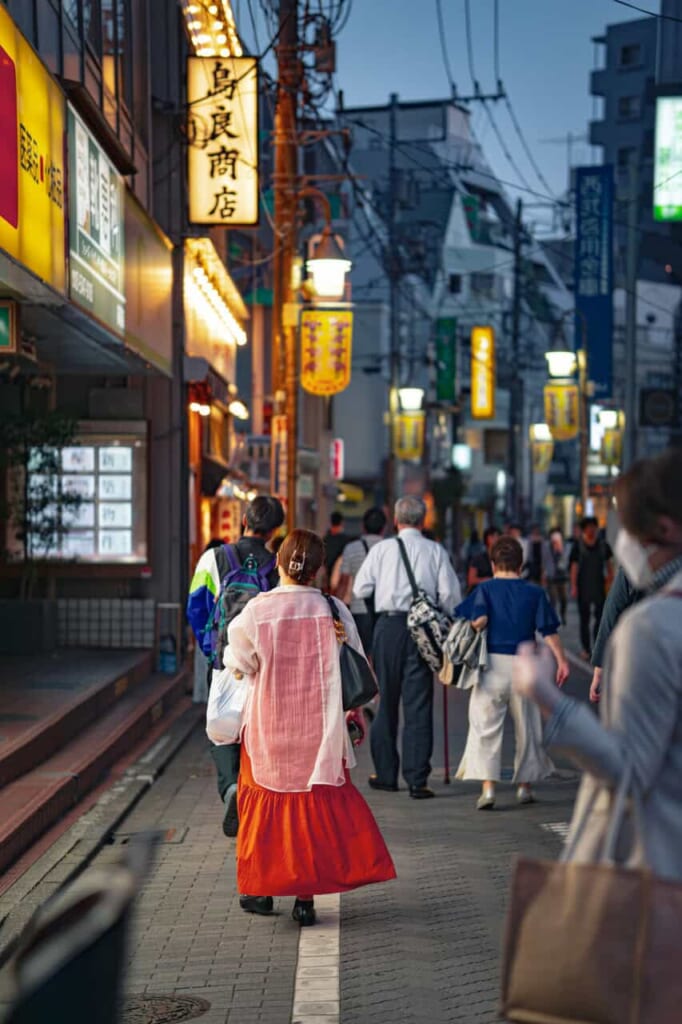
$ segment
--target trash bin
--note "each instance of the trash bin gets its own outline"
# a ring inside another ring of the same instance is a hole
[[[138,838],[128,846],[121,863],[88,869],[80,878],[53,896],[37,910],[21,934],[7,968],[12,987],[11,1005],[1,1024],[119,1024],[121,1017],[127,934],[134,900],[150,867],[157,834],[150,834]]]

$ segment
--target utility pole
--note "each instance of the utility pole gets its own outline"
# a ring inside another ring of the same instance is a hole
[[[297,117],[297,100],[300,81],[300,69],[298,57],[298,0],[279,0],[279,40],[277,46],[278,84],[274,131],[274,145],[275,153],[273,183],[274,197],[274,222],[273,351],[272,356],[273,390],[278,412],[286,414],[286,484],[287,526],[289,530],[295,528],[297,513],[298,393],[296,296],[293,288],[292,269],[297,237],[296,194],[298,170]],[[272,449],[273,463],[277,453],[274,443]]]
[[[637,422],[638,416],[637,401],[637,278],[639,253],[637,228],[638,222],[639,172],[637,159],[631,159],[629,167],[629,179],[627,225],[626,273],[625,374],[625,401],[624,468],[627,469],[637,457]]]
[[[390,374],[389,397],[389,448],[387,468],[387,487],[386,498],[390,517],[397,494],[397,459],[394,451],[396,424],[398,413],[398,390],[400,383],[400,364],[398,310],[398,289],[400,270],[397,243],[396,219],[397,211],[397,169],[396,164],[398,95],[392,92],[389,103],[389,170],[388,193],[388,250],[387,267],[389,279],[389,360]]]
[[[522,256],[523,208],[522,199],[517,200],[513,239],[514,268],[513,281],[513,295],[511,337],[511,377],[509,413],[508,472],[508,514],[511,519],[517,519],[520,499],[519,458],[520,427],[522,420],[521,398],[522,394],[522,382],[519,362],[520,356],[520,330],[522,283],[522,269],[521,262]]]

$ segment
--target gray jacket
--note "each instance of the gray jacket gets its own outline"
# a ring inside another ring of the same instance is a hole
[[[621,838],[619,854],[631,864],[648,864],[657,875],[682,881],[682,627],[682,598],[670,595],[669,591],[682,591],[682,573],[678,573],[668,586],[628,610],[617,624],[607,654],[599,721],[586,705],[564,697],[545,728],[545,744],[555,752],[567,755],[585,771],[576,803],[572,827],[581,819],[586,808],[594,803],[572,858],[584,862],[598,859],[603,845],[613,789],[622,775],[627,758],[631,761],[635,786],[642,799],[642,817],[639,822],[631,816]]]

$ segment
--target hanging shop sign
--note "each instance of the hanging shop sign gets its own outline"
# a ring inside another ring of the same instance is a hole
[[[576,231],[574,280],[576,312],[575,327],[577,344],[576,349],[586,348],[588,377],[593,385],[593,396],[596,400],[611,397],[613,385],[613,222],[614,178],[612,165],[579,167],[575,172]]]
[[[123,338],[125,332],[124,227],[124,186],[122,178],[76,112],[68,106],[69,169],[69,252],[70,260],[69,293],[72,301],[114,333]]]
[[[64,96],[4,8],[0,5],[0,247],[35,274],[60,292],[65,292],[64,149]]]
[[[610,467],[620,465],[622,459],[623,437],[623,431],[617,428],[608,428],[604,430],[601,445],[601,457],[602,463]]]
[[[251,57],[192,57],[188,59],[187,71],[189,119],[188,131],[189,218],[192,223],[232,226],[251,226],[258,223],[259,213],[258,106],[258,61]]]
[[[425,425],[425,415],[423,411],[417,412],[402,412],[395,415],[394,424],[393,451],[396,458],[403,460],[414,461],[421,459],[424,451]]]
[[[353,312],[346,310],[306,309],[301,315],[301,384],[304,390],[313,395],[330,396],[341,392],[349,385],[351,377],[351,361]]]
[[[335,438],[331,440],[330,449],[330,475],[333,480],[337,481],[342,480],[345,474],[345,449],[344,440],[340,438]]]
[[[682,221],[682,96],[660,96],[656,100],[653,203],[653,218],[657,221]]]
[[[568,441],[577,437],[579,430],[579,387],[575,384],[547,384],[544,388],[544,419],[550,430],[552,437],[555,441]]]
[[[285,499],[288,494],[287,467],[287,451],[288,447],[287,426],[287,417],[284,413],[272,416],[272,434],[271,441],[274,452],[272,463],[273,470],[272,489],[273,494],[281,499]]]
[[[436,321],[435,344],[436,372],[436,400],[454,404],[456,388],[457,322],[456,318],[440,318]]]
[[[547,473],[551,465],[554,451],[554,442],[550,440],[544,440],[540,441],[534,440],[531,444],[532,461],[533,471],[536,473]]]
[[[490,326],[477,326],[472,329],[471,338],[471,414],[473,419],[490,419],[495,417],[495,340],[494,329]]]

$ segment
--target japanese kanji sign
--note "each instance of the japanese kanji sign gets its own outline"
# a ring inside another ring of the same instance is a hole
[[[613,168],[609,165],[577,168],[575,173],[576,217],[575,267],[576,337],[576,349],[586,347],[588,376],[594,385],[593,394],[596,399],[609,397],[612,391],[613,291]]]
[[[301,384],[304,390],[314,395],[329,396],[343,391],[350,383],[351,375],[352,325],[352,311],[344,310],[306,309],[301,316]]]
[[[532,467],[534,473],[547,473],[551,465],[554,451],[554,441],[534,440],[531,443]]]
[[[258,68],[256,59],[249,57],[188,57],[188,132],[189,218],[192,223],[231,226],[255,225],[258,221],[259,211],[258,147]]]
[[[579,387],[574,384],[547,384],[544,389],[544,409],[545,419],[553,439],[557,441],[566,441],[574,439],[578,435],[580,410],[579,405]]]
[[[394,419],[393,442],[393,452],[396,458],[408,461],[415,461],[421,459],[424,449],[425,427],[425,415],[423,411],[403,412],[397,414]]]
[[[482,327],[477,326],[472,329],[471,336],[471,415],[473,419],[490,419],[495,417],[495,340],[494,329],[489,326]]]

